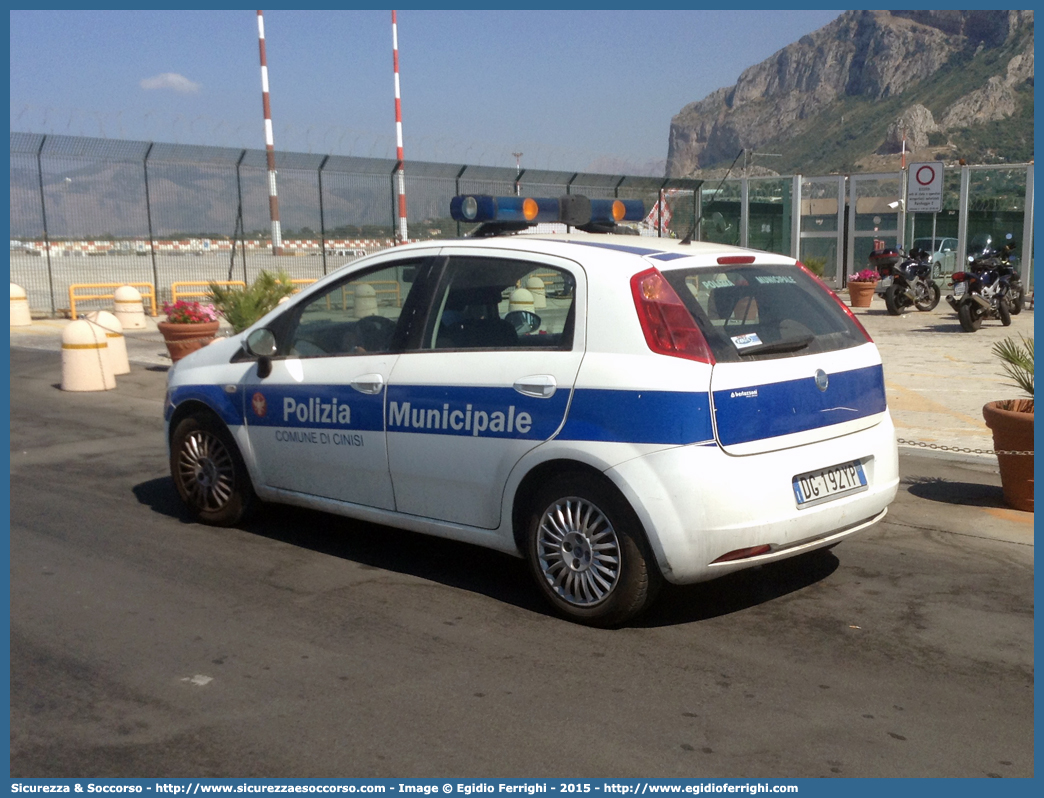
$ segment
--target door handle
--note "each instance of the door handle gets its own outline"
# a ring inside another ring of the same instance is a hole
[[[536,398],[549,398],[553,396],[557,389],[557,382],[554,376],[550,375],[533,375],[516,380],[513,386],[515,390],[524,395]]]
[[[352,388],[361,393],[371,395],[378,394],[383,390],[384,384],[384,377],[380,374],[365,374],[356,378],[349,383]]]

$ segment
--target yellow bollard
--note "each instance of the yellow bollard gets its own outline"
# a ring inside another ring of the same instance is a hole
[[[130,372],[129,360],[127,350],[126,340],[122,332],[122,326],[118,318],[113,314],[106,311],[94,311],[85,315],[85,320],[101,328],[105,335],[108,346],[108,351],[110,362],[114,375],[126,374]]]
[[[534,309],[542,309],[546,307],[546,288],[542,278],[535,276],[531,276],[527,281],[526,288],[533,294],[534,300]]]
[[[370,285],[363,283],[356,286],[354,290],[355,299],[354,310],[354,315],[356,319],[361,319],[372,315],[376,315],[378,311],[378,307],[376,295],[376,290]]]
[[[10,327],[31,326],[32,322],[30,312],[29,304],[25,290],[11,282],[10,317]]]
[[[147,329],[141,292],[131,286],[120,286],[114,293],[114,315],[120,321],[123,330]]]
[[[533,312],[534,308],[534,296],[530,291],[524,288],[517,288],[510,294],[509,301],[509,312],[516,311],[524,311]]]
[[[67,325],[62,335],[62,376],[61,389],[65,391],[101,391],[116,388],[116,383],[108,353],[107,339],[102,329],[84,320],[76,320]]]

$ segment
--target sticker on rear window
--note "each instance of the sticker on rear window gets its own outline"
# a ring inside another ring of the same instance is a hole
[[[742,334],[744,335],[732,336],[731,339],[736,348],[741,350],[748,347],[760,345],[762,343],[759,336],[755,333]]]
[[[757,275],[755,278],[758,283],[765,284],[796,284],[794,277],[787,275]]]

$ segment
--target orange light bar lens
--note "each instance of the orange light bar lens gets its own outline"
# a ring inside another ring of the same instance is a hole
[[[538,203],[533,198],[526,198],[523,202],[522,210],[524,218],[528,221],[533,220],[537,215],[539,210]]]
[[[626,213],[626,209],[623,202],[617,200],[612,203],[612,215],[615,221],[619,222],[623,219]]]

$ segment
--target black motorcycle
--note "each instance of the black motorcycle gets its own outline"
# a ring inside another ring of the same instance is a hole
[[[1025,299],[1023,286],[1013,263],[1012,254],[1016,246],[1009,233],[1008,242],[998,251],[993,248],[989,239],[983,243],[973,243],[973,252],[978,253],[969,256],[969,267],[967,271],[954,273],[952,277],[953,292],[946,300],[957,313],[962,329],[967,332],[976,332],[985,319],[998,318],[1004,327],[1011,324],[1011,316],[1020,312],[1024,306]]]
[[[871,263],[875,264],[880,278],[878,291],[883,287],[885,304],[889,315],[899,315],[913,307],[920,311],[932,311],[938,304],[942,293],[932,278],[932,261],[930,253],[922,249],[914,248],[904,255],[901,249],[892,248],[884,250],[875,250],[871,255]]]

